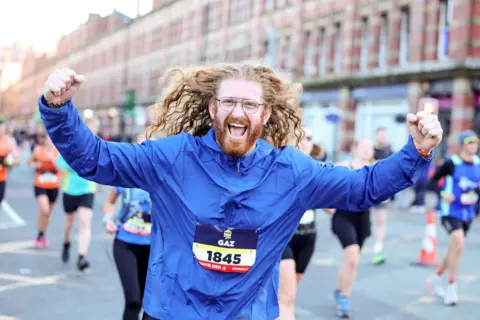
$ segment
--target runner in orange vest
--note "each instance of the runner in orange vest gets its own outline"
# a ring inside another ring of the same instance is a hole
[[[58,196],[58,191],[61,179],[61,174],[56,166],[56,162],[59,154],[52,142],[46,133],[39,136],[39,144],[34,149],[28,162],[29,166],[36,169],[34,187],[35,196],[39,206],[38,227],[38,234],[34,244],[35,248],[44,248],[48,246],[48,243],[45,235],[56,200]]]
[[[6,186],[7,174],[8,168],[17,165],[19,162],[17,151],[16,141],[10,137],[6,133],[6,124],[3,118],[0,118],[0,206],[4,198]]]

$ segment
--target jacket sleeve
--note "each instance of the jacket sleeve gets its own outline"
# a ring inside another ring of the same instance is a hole
[[[296,150],[292,151],[293,159],[293,167],[300,204],[304,209],[333,208],[356,212],[362,211],[380,203],[402,190],[413,185],[428,168],[434,152],[427,159],[422,157],[416,150],[410,137],[408,143],[398,152],[386,159],[379,161],[374,165],[369,166],[356,170],[352,170],[346,167],[334,166],[330,164],[322,164]]]
[[[106,185],[119,186],[129,188],[139,188],[147,191],[158,186],[160,180],[167,175],[180,151],[185,135],[179,135],[155,141],[146,141],[140,144],[106,142],[93,134],[83,122],[71,100],[62,108],[48,108],[42,95],[39,100],[40,113],[46,129],[51,139],[62,156],[72,169],[85,179]]]

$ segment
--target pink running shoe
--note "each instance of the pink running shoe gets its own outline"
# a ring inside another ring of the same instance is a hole
[[[35,240],[34,245],[35,248],[38,249],[46,248],[48,246],[48,242],[46,238],[45,237],[41,237],[41,238]]]

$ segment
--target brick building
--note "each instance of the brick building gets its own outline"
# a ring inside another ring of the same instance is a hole
[[[145,119],[144,107],[153,103],[160,95],[160,77],[169,66],[217,61],[260,60],[276,68],[282,69],[304,83],[305,91],[301,100],[304,107],[305,125],[313,128],[315,141],[322,143],[329,152],[345,149],[355,137],[372,136],[377,126],[388,126],[393,146],[398,149],[405,141],[407,132],[401,117],[409,110],[415,110],[419,99],[427,95],[438,98],[441,106],[440,117],[453,138],[462,129],[472,127],[480,104],[480,84],[477,70],[480,63],[480,1],[471,0],[197,0],[155,0],[153,10],[145,16],[130,20],[116,12],[105,18],[92,15],[85,25],[59,41],[56,58],[26,57],[22,79],[14,86],[18,96],[16,109],[29,108],[33,111],[47,75],[55,68],[67,66],[86,76],[88,81],[74,100],[80,109],[91,110],[101,118],[103,126],[114,135],[119,133],[121,112],[127,90],[134,89],[136,94],[136,121],[139,126]],[[342,115],[339,126],[326,120],[328,115],[337,114],[339,109]],[[136,130],[131,119],[127,122],[126,133]]]

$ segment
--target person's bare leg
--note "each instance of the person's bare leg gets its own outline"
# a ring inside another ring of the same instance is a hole
[[[388,209],[383,207],[374,209],[375,217],[375,228],[374,237],[375,241],[374,250],[374,257],[372,261],[375,264],[379,264],[385,261],[382,253],[383,251],[383,247],[386,231],[386,222],[388,214]]]
[[[278,319],[283,320],[295,320],[295,302],[297,283],[296,271],[296,267],[295,260],[291,259],[285,259],[280,261],[280,269],[279,292],[278,296],[279,300],[280,316]]]
[[[343,293],[344,296],[350,296],[356,276],[360,255],[360,248],[357,244],[348,246],[344,249],[343,260],[338,273],[337,290]]]
[[[90,208],[81,207],[78,210],[79,218],[79,222],[78,245],[78,251],[79,255],[84,256],[87,254],[90,245],[91,239],[91,223],[93,212]]]

